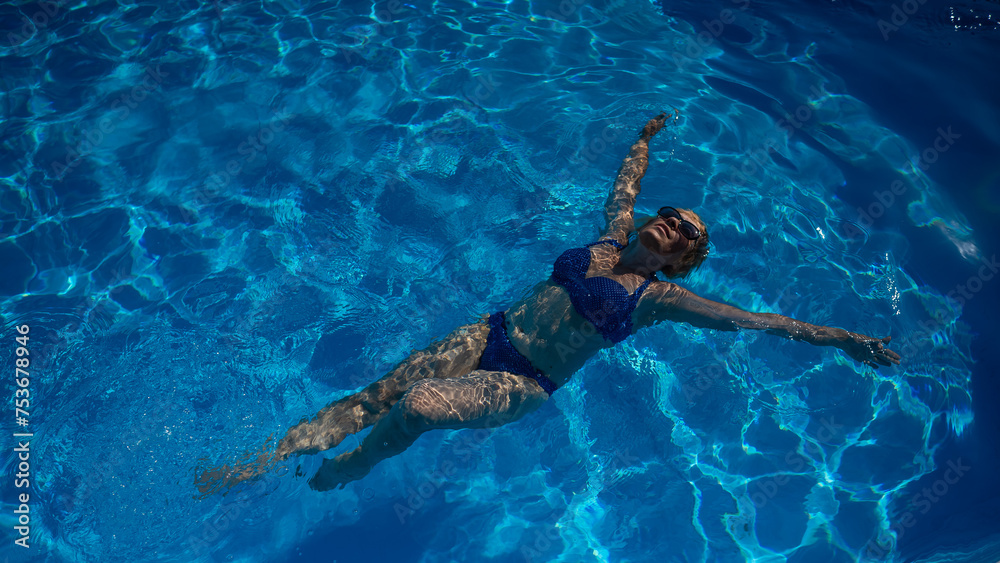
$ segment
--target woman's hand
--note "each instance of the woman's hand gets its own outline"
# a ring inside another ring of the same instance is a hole
[[[664,111],[660,114],[648,121],[640,133],[640,138],[647,139],[647,140],[657,133],[661,129],[665,126],[666,120],[674,114],[666,114]]]
[[[880,339],[849,332],[846,340],[839,347],[856,360],[877,369],[881,365],[888,366],[894,363],[899,364],[901,358],[899,354],[883,346],[891,341],[891,335]]]

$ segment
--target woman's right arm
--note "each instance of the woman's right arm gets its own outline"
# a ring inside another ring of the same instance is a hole
[[[628,155],[622,162],[612,190],[605,204],[606,226],[600,238],[612,238],[623,244],[627,243],[628,234],[634,229],[633,214],[634,205],[640,190],[640,180],[645,174],[648,167],[648,142],[664,125],[670,115],[663,113],[649,120],[640,133],[640,137],[631,147]]]

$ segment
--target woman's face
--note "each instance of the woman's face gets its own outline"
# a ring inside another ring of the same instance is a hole
[[[666,259],[664,265],[668,264],[681,257],[688,248],[694,241],[687,239],[679,230],[680,220],[672,217],[667,219],[658,216],[638,230],[638,239],[646,249],[655,254]],[[704,224],[696,214],[689,210],[683,209],[677,209],[683,218],[699,227],[702,232],[706,230]]]

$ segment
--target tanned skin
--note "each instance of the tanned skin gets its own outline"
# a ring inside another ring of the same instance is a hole
[[[435,429],[490,428],[512,422],[539,408],[549,396],[535,380],[518,375],[477,369],[490,330],[484,316],[479,322],[463,326],[424,349],[413,353],[382,378],[356,393],[333,402],[312,417],[289,429],[273,451],[263,447],[252,461],[232,467],[226,465],[201,472],[195,483],[205,495],[260,475],[293,455],[314,454],[337,446],[347,436],[375,425],[358,448],[327,460],[309,483],[312,488],[325,491],[363,477],[380,461],[402,452],[424,432]],[[653,272],[678,262],[692,243],[677,230],[681,219],[657,217],[640,227],[636,241],[628,244],[628,234],[634,230],[633,210],[648,163],[650,141],[672,116],[662,113],[647,122],[622,163],[605,206],[606,225],[600,238],[629,245],[622,252],[607,244],[590,247],[591,261],[586,277],[603,276],[615,280],[632,294]],[[839,347],[856,360],[874,368],[900,363],[900,355],[884,347],[891,337],[874,338],[842,329],[815,325],[777,314],[748,312],[732,306],[705,299],[671,282],[653,281],[643,293],[633,314],[633,332],[664,321],[685,322],[697,327],[727,331],[756,330],[815,345]],[[506,330],[513,347],[560,387],[598,351],[613,345],[575,310],[565,289],[550,278],[537,284],[529,294],[506,311]],[[680,215],[706,232],[705,225],[695,212],[679,208]]]

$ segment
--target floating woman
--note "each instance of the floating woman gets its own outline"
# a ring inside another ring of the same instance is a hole
[[[380,461],[405,451],[422,433],[435,429],[492,428],[515,421],[536,410],[598,351],[615,345],[639,330],[664,321],[685,322],[697,327],[728,331],[754,329],[819,346],[836,346],[858,361],[871,366],[898,364],[901,356],[884,347],[892,337],[878,339],[836,328],[814,325],[777,314],[750,312],[702,298],[671,282],[656,280],[657,270],[669,278],[681,278],[702,264],[708,253],[708,230],[699,216],[690,210],[664,206],[638,229],[633,243],[628,236],[634,229],[633,210],[648,163],[648,143],[663,128],[669,116],[663,113],[648,121],[621,166],[605,207],[606,224],[599,241],[565,251],[555,262],[551,276],[520,301],[473,324],[462,326],[423,350],[414,352],[378,381],[321,409],[314,417],[291,428],[273,451],[260,454],[254,463],[203,471],[196,482],[203,494],[250,479],[293,455],[314,454],[337,446],[347,436],[374,425],[357,449],[326,460],[308,483],[315,490],[327,490],[364,477]]]

